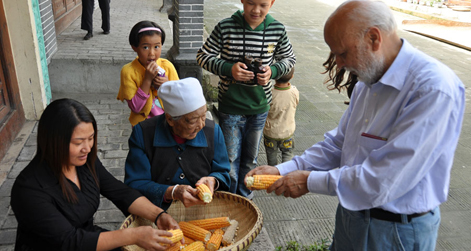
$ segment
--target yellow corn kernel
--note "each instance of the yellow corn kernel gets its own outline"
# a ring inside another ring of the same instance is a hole
[[[223,236],[222,243],[222,244],[227,246],[232,244],[238,227],[238,221],[234,220],[231,220],[231,224],[226,230]]]
[[[170,232],[174,235],[171,237],[163,236],[163,237],[168,239],[172,241],[172,243],[175,243],[179,241],[183,238],[183,233],[181,229],[176,229],[172,230],[168,230],[168,232]]]
[[[247,183],[247,187],[252,189],[255,190],[262,190],[266,189],[272,185],[277,180],[283,176],[279,175],[254,175],[251,177],[247,177],[246,181]]]
[[[209,231],[202,228],[194,225],[190,223],[181,221],[183,222],[179,222],[179,225],[184,235],[189,237],[195,240],[206,242],[210,239],[211,234]]]
[[[199,241],[196,241],[187,246],[183,249],[181,250],[184,251],[204,251],[205,249],[203,242]]]
[[[219,217],[215,218],[210,218],[197,220],[189,221],[187,222],[202,228],[208,230],[216,229],[225,227],[230,226],[230,222],[229,217]]]
[[[206,248],[210,251],[215,251],[219,249],[222,240],[223,234],[224,236],[224,231],[220,229],[216,229],[212,235],[206,246]]]
[[[183,236],[185,243],[185,245],[191,244],[192,243],[196,241],[186,236]]]
[[[176,244],[175,242],[175,245],[166,249],[166,251],[180,251],[184,246],[179,240]]]
[[[198,196],[198,197],[206,203],[210,203],[212,200],[212,195],[211,191],[208,186],[204,184],[201,184],[195,188],[199,191]]]

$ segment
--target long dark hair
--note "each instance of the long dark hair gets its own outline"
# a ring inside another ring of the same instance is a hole
[[[73,132],[76,126],[82,122],[93,124],[94,132],[94,144],[87,158],[86,164],[98,184],[95,167],[95,163],[97,156],[97,126],[96,121],[93,115],[84,105],[77,101],[70,99],[59,99],[50,103],[46,108],[41,116],[38,126],[37,139],[37,151],[35,158],[39,159],[41,163],[44,162],[49,166],[58,180],[64,196],[69,202],[76,203],[78,199],[72,187],[64,175],[64,168],[68,168],[69,164],[69,146]]]
[[[348,97],[350,98],[354,87],[358,80],[356,75],[349,72],[347,79],[346,79],[344,83],[344,78],[347,71],[344,69],[338,69],[335,59],[335,55],[332,53],[330,53],[328,58],[323,64],[326,70],[321,74],[327,74],[327,77],[323,84],[328,84],[328,89],[331,90],[337,89],[340,93],[344,89],[346,89]]]

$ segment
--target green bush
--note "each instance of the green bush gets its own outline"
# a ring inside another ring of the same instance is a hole
[[[208,73],[207,75],[203,75],[203,81],[202,85],[203,91],[205,97],[208,102],[217,102],[218,98],[218,88],[211,85],[211,81]]]
[[[330,243],[330,239],[320,239],[322,240],[318,241],[311,245],[307,246],[303,245],[302,247],[297,241],[289,241],[287,242],[285,247],[280,246],[276,247],[275,251],[325,251],[329,250]]]

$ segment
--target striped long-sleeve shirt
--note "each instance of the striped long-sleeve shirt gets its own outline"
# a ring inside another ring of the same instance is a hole
[[[232,16],[221,21],[217,24],[205,43],[200,49],[197,54],[197,61],[200,66],[209,71],[220,76],[218,98],[220,111],[229,114],[238,114],[249,115],[262,113],[268,111],[271,100],[271,90],[272,86],[271,82],[264,86],[257,85],[252,82],[240,82],[233,79],[231,70],[233,65],[237,62],[243,62],[244,55],[262,59],[263,66],[270,66],[272,73],[271,79],[276,79],[288,73],[295,64],[296,60],[293,50],[284,26],[268,14],[265,19],[257,28],[253,29],[246,23],[241,11],[237,11]]]

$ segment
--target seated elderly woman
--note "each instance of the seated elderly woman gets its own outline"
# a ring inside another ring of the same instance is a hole
[[[164,244],[171,244],[170,240],[163,238],[172,234],[164,230],[153,229],[149,226],[109,231],[93,224],[93,217],[99,206],[101,194],[110,200],[125,214],[132,213],[155,222],[160,229],[174,229],[179,227],[174,219],[152,203],[137,191],[130,188],[114,177],[107,171],[97,157],[97,125],[92,113],[82,104],[72,99],[59,99],[48,105],[39,120],[37,142],[37,153],[31,162],[24,168],[15,181],[11,194],[11,205],[18,223],[15,250],[108,250],[131,244],[136,244],[146,249],[157,250],[165,250]]]
[[[125,166],[125,184],[138,190],[156,205],[164,209],[168,208],[173,200],[180,200],[186,207],[204,203],[197,196],[198,192],[194,187],[204,182],[212,191],[219,189],[228,190],[230,186],[230,180],[229,175],[230,165],[221,129],[214,121],[206,119],[207,106],[201,86],[198,80],[193,77],[174,81],[169,81],[161,85],[158,91],[158,95],[161,99],[165,110],[164,114],[143,121],[135,126],[129,140],[129,151]]]

